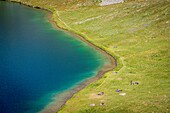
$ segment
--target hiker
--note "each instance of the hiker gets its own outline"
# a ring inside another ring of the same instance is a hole
[[[131,86],[133,83],[131,79],[130,84]]]

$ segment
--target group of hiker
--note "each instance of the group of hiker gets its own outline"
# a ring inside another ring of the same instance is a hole
[[[118,93],[120,94],[119,95],[123,96],[127,94],[125,93],[119,93],[121,92],[123,91],[121,89],[117,89],[114,91]],[[138,85],[140,83],[136,81],[134,83],[131,79],[130,84],[131,85]],[[104,92],[100,92],[96,95],[100,96],[104,95]],[[103,106],[105,105],[104,102],[102,102],[98,105]],[[95,104],[90,104],[90,106],[95,106]]]

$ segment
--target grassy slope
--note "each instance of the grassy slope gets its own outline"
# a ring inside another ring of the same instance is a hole
[[[56,2],[52,7],[42,2],[35,2],[34,0],[27,1],[29,2],[34,1],[32,4],[52,9],[53,12],[53,17],[59,26],[81,35],[88,40],[104,49],[117,58],[118,66],[114,71],[118,71],[117,75],[112,72],[106,73],[103,78],[89,85],[84,89],[73,96],[59,112],[60,113],[74,113],[78,112],[85,113],[119,113],[126,112],[124,113],[141,112],[170,112],[170,109],[168,105],[170,105],[170,75],[169,77],[170,69],[170,53],[169,48],[170,40],[169,42],[170,30],[170,4],[169,0],[149,0],[146,2],[130,2],[122,4],[113,5],[102,7],[90,6],[92,7],[82,7],[78,8],[77,6],[71,4],[69,9],[67,5],[67,10],[63,10],[64,5],[60,7]],[[114,91],[117,89],[122,89],[126,94],[125,96],[121,96]],[[133,86],[129,85],[130,80],[139,81],[140,84]],[[99,91],[103,91],[106,93],[102,96],[95,96]],[[101,100],[105,101],[105,106],[98,106]],[[95,103],[96,107],[90,107],[89,103]],[[60,10],[54,10],[55,7]],[[54,4],[49,0],[51,4]]]
[[[21,2],[28,5],[35,6],[39,6],[39,7],[47,9],[52,11],[56,8],[61,10],[70,9],[74,9],[80,7],[91,6],[99,3],[98,0],[6,0],[9,1],[14,1]]]

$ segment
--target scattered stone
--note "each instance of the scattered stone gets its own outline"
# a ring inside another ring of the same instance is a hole
[[[99,92],[98,95],[103,95],[105,93],[103,92]]]
[[[122,78],[118,78],[117,80],[122,80]]]
[[[102,6],[109,5],[113,4],[122,3],[125,1],[123,0],[101,0],[101,3],[98,5]]]
[[[118,95],[123,96],[127,95],[125,94],[127,93],[121,93]]]
[[[36,6],[33,7],[39,9],[41,8],[37,6]]]
[[[113,72],[113,74],[117,74],[119,72]]]
[[[104,106],[104,105],[103,101],[101,104],[100,102],[100,106]]]
[[[95,106],[95,104],[90,104],[90,106]]]
[[[113,46],[113,48],[117,48],[117,46]]]

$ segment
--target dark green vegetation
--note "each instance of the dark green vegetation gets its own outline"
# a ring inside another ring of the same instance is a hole
[[[32,4],[50,9],[53,13],[53,18],[58,26],[71,31],[80,35],[91,42],[110,53],[112,55],[117,58],[118,63],[118,67],[114,70],[105,74],[103,78],[89,85],[84,89],[79,92],[72,97],[58,113],[75,113],[79,112],[84,113],[118,113],[149,112],[147,113],[156,112],[163,112],[167,113],[170,112],[170,107],[169,109],[170,101],[170,53],[169,49],[170,42],[169,38],[170,34],[170,4],[169,0],[150,0],[144,1],[144,0],[128,2],[108,6],[100,7],[91,4],[92,2],[88,0],[85,3],[91,5],[80,5],[75,1],[62,3],[42,0],[31,0],[26,2],[28,4]],[[120,97],[119,93],[115,92],[116,89],[122,89],[126,95]],[[139,85],[130,85],[130,80],[139,82]],[[106,93],[101,96],[96,95],[100,90]],[[99,105],[101,101],[105,103],[104,107]],[[93,103],[97,106],[88,106]],[[84,1],[80,2],[84,3]],[[117,73],[113,72],[117,71]]]

